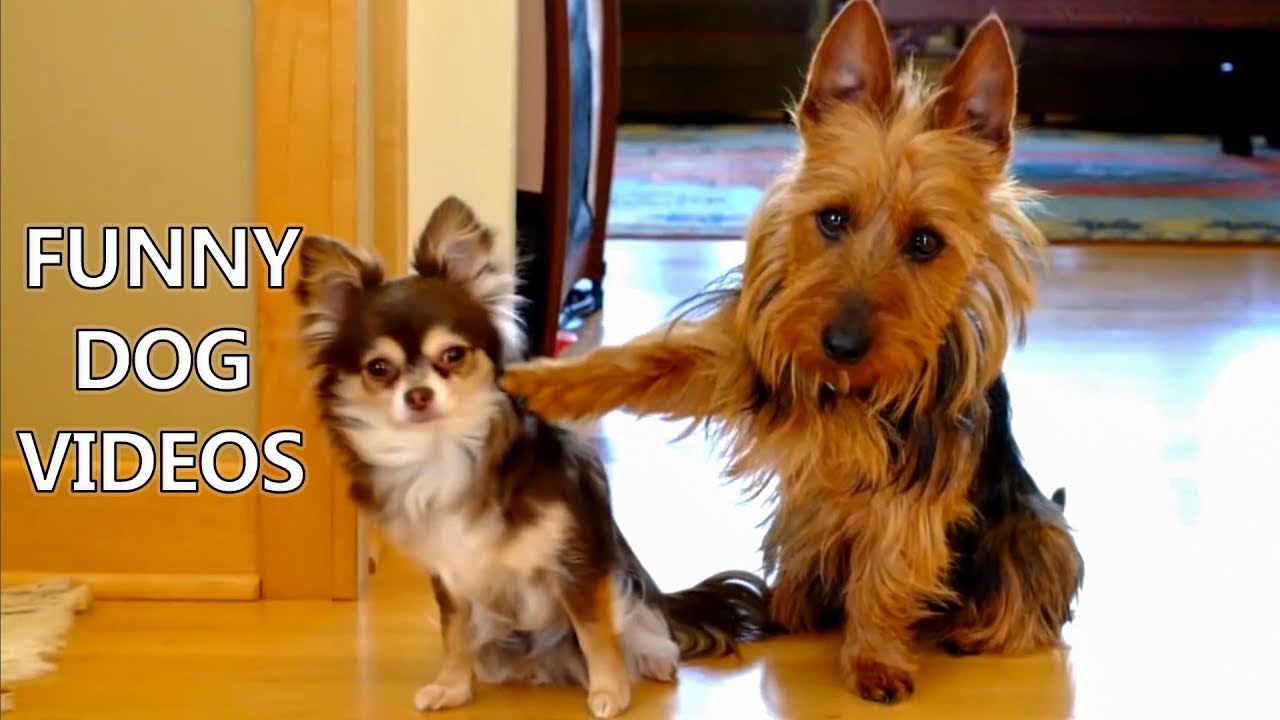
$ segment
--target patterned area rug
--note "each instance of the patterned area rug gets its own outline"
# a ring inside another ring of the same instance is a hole
[[[1266,148],[1259,138],[1253,159],[1222,155],[1216,138],[1181,136],[1144,136],[1037,130],[1020,133],[1015,152],[1015,172],[1023,182],[1048,193],[1047,201],[1032,214],[1050,238],[1057,241],[1159,241],[1280,242],[1280,151]],[[637,237],[740,238],[765,188],[798,145],[793,129],[783,125],[742,125],[707,127],[628,125],[620,129],[608,229],[611,235]]]
[[[51,658],[61,647],[77,613],[86,609],[91,601],[89,587],[67,578],[5,588],[0,593],[0,711],[12,710],[12,691],[17,684],[46,674],[55,670]]]

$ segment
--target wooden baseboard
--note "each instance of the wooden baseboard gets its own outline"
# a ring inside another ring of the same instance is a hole
[[[89,585],[95,599],[128,600],[257,600],[260,596],[260,580],[257,575],[175,574],[153,574],[3,571],[0,575],[0,586],[7,587],[32,583],[50,579],[71,577]]]
[[[258,489],[234,495],[222,495],[203,485],[195,493],[160,493],[154,477],[144,488],[132,493],[71,492],[71,481],[77,471],[74,458],[69,458],[55,492],[36,493],[21,454],[0,453],[0,577],[5,582],[71,575],[86,580],[100,597],[139,599],[258,599],[261,573],[256,558]],[[218,473],[231,478],[240,473],[239,462],[218,462]],[[121,458],[121,477],[131,476],[137,469],[136,460]],[[176,474],[182,479],[199,477],[197,469],[185,468]],[[91,476],[100,480],[102,471],[95,461]]]

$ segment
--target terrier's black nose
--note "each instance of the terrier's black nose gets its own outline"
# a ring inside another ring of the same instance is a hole
[[[853,363],[865,356],[871,346],[871,337],[867,325],[868,309],[865,302],[858,298],[847,298],[842,304],[837,316],[824,330],[822,336],[822,344],[825,352],[831,359],[844,363]]]
[[[427,387],[416,387],[409,390],[405,393],[405,401],[409,408],[417,412],[425,411],[430,404],[433,397],[433,391]]]
[[[824,351],[832,359],[840,362],[851,363],[862,358],[870,348],[870,339],[862,328],[850,328],[835,326],[830,326],[824,331],[822,339]]]

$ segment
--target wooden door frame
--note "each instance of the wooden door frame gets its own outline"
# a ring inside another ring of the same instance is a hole
[[[255,0],[256,189],[258,222],[278,231],[287,225],[304,225],[307,231],[324,233],[378,253],[390,277],[408,271],[410,241],[416,233],[409,226],[409,0]],[[308,391],[312,375],[306,372],[296,339],[297,309],[289,292],[258,287],[258,344],[259,431],[264,434],[281,427],[301,428],[307,443],[300,455],[309,472],[303,490],[284,497],[262,496],[259,504],[260,572],[263,598],[357,598],[369,572],[363,529],[346,494],[348,482],[324,436]],[[295,263],[290,262],[289,281],[296,277]]]
[[[369,72],[366,76],[372,88],[372,180],[373,246],[393,273],[405,272],[409,269],[408,168],[408,90],[407,9],[406,0],[371,0]]]
[[[356,157],[359,0],[254,0],[256,169],[257,222],[270,228],[276,238],[288,226],[302,225],[307,233],[325,233],[352,243],[356,240],[359,194]],[[305,443],[297,454],[308,471],[302,489],[283,497],[262,493],[258,507],[260,592],[263,598],[354,599],[360,584],[355,507],[346,499],[346,484],[319,422],[309,384],[313,381],[297,342],[297,309],[289,289],[267,289],[264,273],[259,273],[256,358],[260,434],[283,428],[301,429]],[[286,273],[290,286],[297,276],[296,254]]]

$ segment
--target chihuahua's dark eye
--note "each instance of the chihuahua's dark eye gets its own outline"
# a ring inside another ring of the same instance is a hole
[[[928,228],[918,228],[912,231],[904,250],[908,257],[915,262],[922,263],[932,260],[944,247],[943,239],[936,232]]]
[[[816,220],[817,226],[822,235],[829,241],[837,241],[845,230],[848,222],[848,213],[842,208],[826,208],[816,213]]]
[[[466,357],[467,349],[461,346],[451,346],[443,351],[441,355],[441,363],[447,366],[452,366],[458,364]]]
[[[394,369],[389,361],[381,358],[376,358],[366,363],[365,370],[369,377],[381,381],[386,381],[392,378],[394,373]]]

